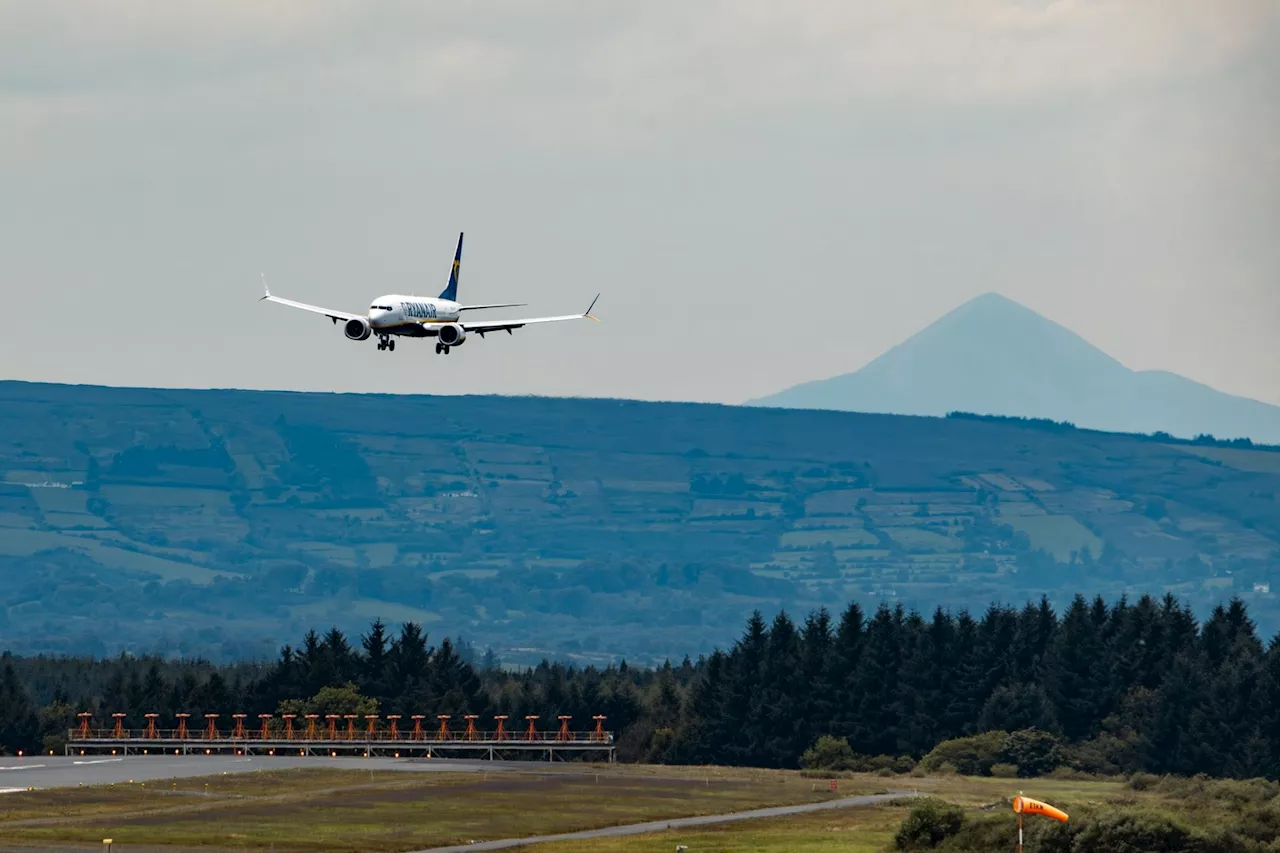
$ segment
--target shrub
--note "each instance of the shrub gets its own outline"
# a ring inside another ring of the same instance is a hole
[[[823,735],[808,749],[804,752],[800,759],[801,768],[817,770],[855,770],[856,756],[846,739]]]
[[[1082,822],[1073,844],[1073,849],[1095,851],[1163,851],[1167,853],[1177,853],[1191,850],[1192,835],[1189,831],[1166,816],[1128,812],[1103,815],[1095,819]]]
[[[1005,738],[1000,750],[1001,763],[1012,764],[1017,767],[1017,776],[1024,778],[1036,777],[1049,773],[1061,763],[1062,752],[1060,742],[1056,736],[1038,729],[1027,729],[1011,733]]]
[[[1063,749],[1062,761],[1079,771],[1097,775],[1112,776],[1135,770],[1141,764],[1135,744],[1105,732],[1097,737]]]
[[[1046,775],[1048,778],[1065,781],[1102,781],[1115,778],[1113,776],[1085,772],[1065,765],[1061,765]]]
[[[908,851],[932,849],[959,832],[964,825],[965,817],[961,808],[934,798],[927,798],[917,803],[903,820],[894,838],[894,845],[897,850]]]
[[[1160,780],[1158,776],[1148,773],[1135,773],[1128,778],[1127,786],[1134,791],[1145,791],[1150,789],[1156,785]]]
[[[867,758],[855,757],[855,770],[877,772],[883,770],[887,770],[895,774],[901,774],[910,773],[916,766],[915,762],[908,756],[899,756],[880,755]]]
[[[960,774],[973,776],[978,775],[988,775],[992,766],[1001,761],[1001,752],[1007,735],[1002,732],[988,732],[982,734],[945,741],[939,744],[919,762],[928,770],[939,770],[945,765],[950,764]]]
[[[999,763],[992,766],[989,773],[992,777],[1005,779],[1018,777],[1019,773],[1019,769],[1017,765],[1004,763]]]

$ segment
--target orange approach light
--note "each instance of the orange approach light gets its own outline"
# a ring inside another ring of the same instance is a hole
[[[1061,810],[1044,802],[1021,796],[1013,798],[1013,810],[1020,815],[1041,815],[1064,823],[1068,821],[1068,815]]]

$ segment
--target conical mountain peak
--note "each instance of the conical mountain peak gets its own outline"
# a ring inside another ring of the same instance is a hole
[[[1280,407],[1230,396],[1170,374],[1135,373],[1073,331],[1000,294],[992,292],[972,298],[855,372],[799,385],[750,404],[779,407],[830,409],[938,416],[954,411],[1053,419],[1099,429],[1146,432],[1164,431],[1188,437],[1202,433],[1280,443]]]

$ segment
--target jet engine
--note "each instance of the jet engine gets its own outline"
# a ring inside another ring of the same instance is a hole
[[[370,337],[372,331],[371,326],[367,319],[358,317],[348,320],[344,325],[344,334],[349,339],[357,341],[363,341]]]
[[[438,341],[445,346],[457,346],[462,344],[466,338],[466,333],[461,325],[454,323],[449,323],[441,326],[438,331]]]

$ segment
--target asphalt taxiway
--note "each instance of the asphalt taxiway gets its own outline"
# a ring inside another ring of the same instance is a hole
[[[493,772],[505,769],[503,762],[343,757],[227,756],[91,756],[54,756],[0,757],[0,793],[24,790],[140,782],[191,777],[301,768],[318,768],[418,772]]]

